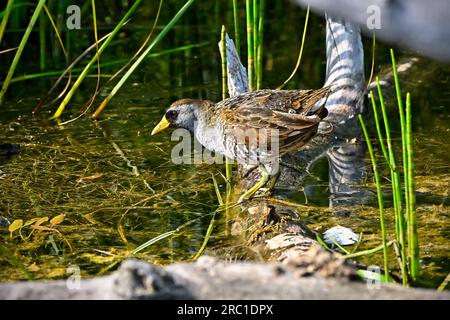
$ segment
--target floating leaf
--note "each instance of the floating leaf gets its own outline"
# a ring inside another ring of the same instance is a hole
[[[50,219],[47,216],[45,217],[39,218],[34,224],[34,226],[38,226],[45,222],[46,222]]]
[[[57,225],[58,224],[59,224],[64,221],[65,217],[65,214],[62,214],[58,215],[54,217],[50,220],[50,224],[53,226]]]
[[[23,226],[23,220],[21,219],[16,219],[9,225],[8,229],[11,234],[15,231],[19,229]]]
[[[124,232],[123,228],[121,224],[119,224],[117,229],[119,234],[121,238],[124,243],[128,243],[127,239]]]
[[[40,219],[41,218],[33,218],[28,220],[24,223],[23,227],[25,227],[31,225]]]
[[[36,230],[45,231],[53,231],[60,232],[57,229],[44,226],[36,225],[32,225],[31,228]]]

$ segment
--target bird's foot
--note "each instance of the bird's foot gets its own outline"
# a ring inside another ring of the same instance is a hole
[[[264,167],[261,167],[261,180],[243,194],[239,199],[237,203],[239,204],[249,199],[268,182],[269,178],[269,175],[267,171]]]

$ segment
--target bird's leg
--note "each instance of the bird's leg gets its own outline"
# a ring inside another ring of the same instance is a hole
[[[261,174],[261,178],[259,182],[254,185],[253,187],[248,190],[239,198],[238,203],[240,203],[250,198],[262,187],[266,184],[269,179],[269,174],[265,167],[262,164],[259,168]]]
[[[278,179],[281,173],[281,171],[278,171],[275,175],[271,176],[267,183],[265,188],[262,188],[259,190],[264,191],[264,192],[262,196],[266,196],[267,195],[273,190]]]

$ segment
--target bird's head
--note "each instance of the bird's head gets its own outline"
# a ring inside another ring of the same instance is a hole
[[[189,130],[191,132],[193,132],[195,127],[195,123],[198,119],[198,111],[204,101],[192,99],[183,99],[172,103],[159,123],[155,127],[150,135],[153,135],[162,131],[169,127],[182,128]]]

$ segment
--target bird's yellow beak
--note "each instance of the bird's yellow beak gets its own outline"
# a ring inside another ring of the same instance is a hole
[[[155,127],[151,133],[151,135],[157,134],[158,133],[164,130],[170,126],[170,123],[164,115],[163,118],[161,120]]]

